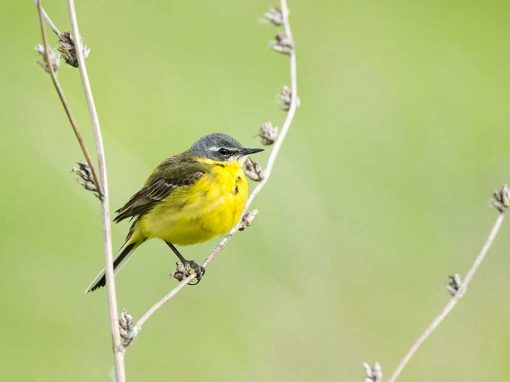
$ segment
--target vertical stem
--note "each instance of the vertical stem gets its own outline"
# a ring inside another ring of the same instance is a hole
[[[69,104],[65,96],[63,89],[58,80],[55,70],[50,62],[49,52],[50,48],[43,19],[46,18],[47,22],[53,25],[50,18],[45,12],[40,0],[35,0],[38,10],[40,27],[44,50],[44,55],[48,68],[49,73],[60,100],[63,106],[77,140],[84,156],[86,162],[89,167],[95,184],[97,188],[99,197],[102,195],[102,187],[97,177],[95,167],[92,161],[84,139],[73,115]]]
[[[111,235],[111,227],[109,205],[109,194],[107,174],[105,153],[101,129],[88,75],[84,57],[81,37],[79,30],[74,0],[68,0],[69,12],[76,52],[79,64],[80,74],[94,133],[101,181],[103,192],[101,201],[103,234],[104,241],[103,241],[105,264],[106,285],[107,289],[111,329],[115,362],[115,376],[117,382],[124,382],[126,379],[124,361],[124,351],[121,341],[119,329],[118,309],[114,276]]]

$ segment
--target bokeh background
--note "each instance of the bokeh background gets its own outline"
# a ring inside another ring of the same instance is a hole
[[[488,205],[491,191],[510,179],[510,3],[505,1],[289,1],[297,49],[301,105],[269,183],[254,205],[262,211],[249,231],[238,235],[212,265],[200,286],[187,289],[149,321],[127,355],[127,371],[130,381],[362,381],[362,361],[380,361],[387,375],[449,297],[444,287],[449,273],[464,273],[483,243],[497,213]],[[97,200],[78,186],[70,169],[82,157],[49,79],[38,65],[34,45],[40,42],[36,11],[30,0],[5,2],[1,18],[0,111],[0,270],[0,360],[2,381],[108,381],[112,368],[105,290],[87,296],[82,292],[102,265],[100,217]],[[277,29],[257,21],[271,3],[260,1],[114,1],[78,2],[81,30],[92,51],[88,63],[104,133],[111,188],[112,210],[122,205],[159,161],[188,147],[196,138],[216,130],[231,134],[247,145],[257,145],[257,127],[267,119],[280,126],[285,114],[278,109],[277,94],[288,78],[288,60],[267,48]],[[401,381],[502,381],[510,379],[510,259],[510,227],[505,226],[465,298],[404,372]],[[176,282],[168,277],[176,259],[160,241],[145,244],[117,277],[120,304],[136,318]],[[92,146],[89,124],[77,70],[65,66],[59,74],[76,115]],[[47,0],[44,5],[62,30],[68,29],[66,2]],[[182,249],[188,257],[203,260],[215,242]],[[114,247],[120,246],[129,224],[114,225]]]

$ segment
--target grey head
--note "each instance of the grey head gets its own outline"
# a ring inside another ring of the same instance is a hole
[[[192,153],[196,155],[196,156],[222,162],[231,161],[235,161],[247,155],[263,151],[263,149],[255,148],[245,148],[234,138],[228,135],[220,133],[214,133],[203,137],[196,141],[191,148]]]

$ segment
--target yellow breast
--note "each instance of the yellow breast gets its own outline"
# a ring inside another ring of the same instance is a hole
[[[245,206],[248,194],[248,185],[244,174],[238,162],[220,163],[207,160],[212,166],[211,171],[205,174],[194,184],[190,186],[180,187],[170,193],[167,198],[140,219],[139,227],[144,237],[151,238],[156,237],[177,245],[187,245],[202,242],[226,233],[235,225],[240,218]]]

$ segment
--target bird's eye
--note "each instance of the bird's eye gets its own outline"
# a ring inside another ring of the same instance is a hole
[[[221,148],[218,150],[219,154],[224,155],[226,155],[230,153],[230,150],[229,150],[225,148]]]

